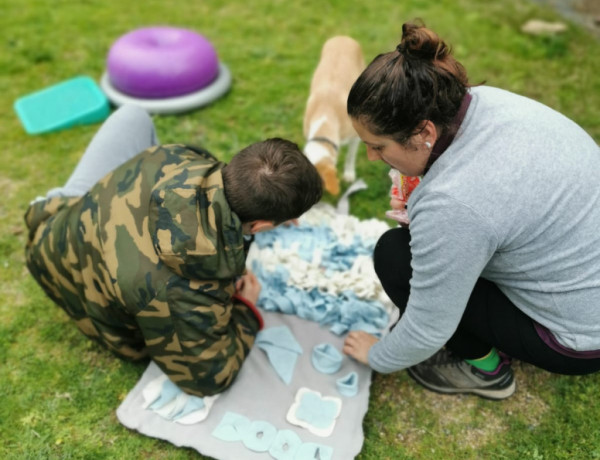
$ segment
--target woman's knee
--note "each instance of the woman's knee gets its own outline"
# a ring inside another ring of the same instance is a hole
[[[387,231],[380,238],[375,246],[373,258],[375,271],[385,291],[390,298],[399,308],[403,309],[407,301],[409,292],[410,280],[412,276],[410,244],[410,234],[407,228],[399,227]]]
[[[406,272],[410,279],[411,272],[410,265],[411,260],[410,243],[410,234],[407,228],[398,227],[387,231],[380,237],[374,249],[374,266],[377,273],[381,278],[380,273],[384,274],[390,271],[396,272]]]

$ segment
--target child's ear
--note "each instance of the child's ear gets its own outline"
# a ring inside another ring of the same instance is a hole
[[[270,230],[276,227],[273,221],[261,220],[256,220],[251,222],[250,223],[250,233],[254,234]]]

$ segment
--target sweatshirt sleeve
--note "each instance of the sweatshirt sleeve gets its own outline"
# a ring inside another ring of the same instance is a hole
[[[486,219],[464,204],[440,193],[425,196],[415,205],[410,227],[413,275],[410,284],[410,293],[406,311],[394,329],[370,349],[369,364],[375,370],[382,373],[394,372],[416,364],[428,358],[446,344],[458,326],[473,288],[487,263],[493,255],[498,243],[498,237]]]

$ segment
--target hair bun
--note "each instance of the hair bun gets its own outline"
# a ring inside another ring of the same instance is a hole
[[[434,32],[426,28],[424,24],[406,23],[402,27],[402,37],[401,42],[396,48],[398,52],[408,59],[412,58],[415,59],[433,60],[444,59],[449,53],[449,48]]]

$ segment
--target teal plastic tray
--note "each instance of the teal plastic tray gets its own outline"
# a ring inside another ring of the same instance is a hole
[[[22,97],[15,101],[14,108],[28,134],[37,134],[65,129],[73,126],[94,123],[102,121],[109,115],[110,109],[108,99],[92,78],[85,76],[79,76]]]

